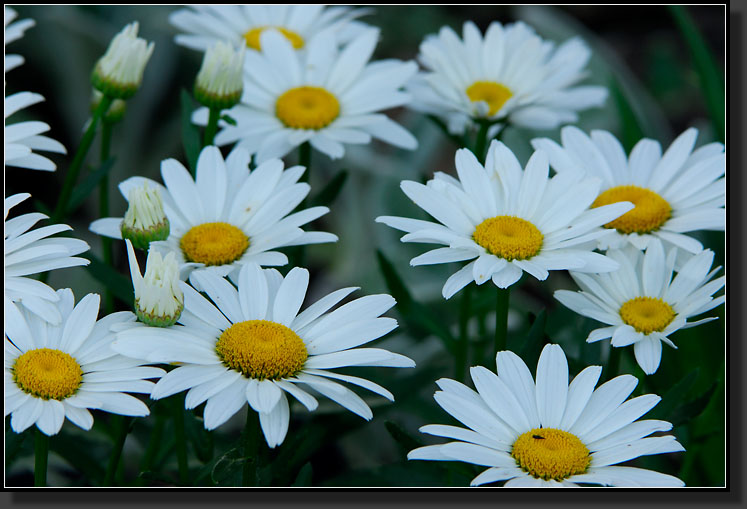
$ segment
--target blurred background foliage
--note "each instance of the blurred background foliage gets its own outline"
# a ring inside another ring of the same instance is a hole
[[[419,365],[414,369],[361,368],[350,371],[387,386],[397,398],[394,404],[364,395],[375,412],[370,424],[328,402],[313,413],[294,407],[289,434],[279,451],[265,451],[268,467],[260,474],[267,485],[374,486],[466,486],[481,468],[457,463],[407,462],[404,455],[415,446],[439,442],[416,431],[421,425],[452,421],[434,402],[435,380],[456,375],[448,341],[457,336],[458,296],[445,303],[440,288],[456,266],[409,267],[409,259],[424,251],[423,246],[399,243],[400,234],[373,220],[383,214],[426,218],[398,189],[401,179],[425,181],[438,171],[454,174],[454,146],[423,116],[402,108],[389,113],[419,138],[419,150],[408,152],[375,142],[366,146],[347,146],[345,158],[335,162],[316,152],[312,158],[312,196],[344,168],[349,175],[329,214],[316,222],[317,229],[334,232],[341,238],[335,245],[309,246],[305,259],[313,277],[308,302],[342,286],[361,286],[360,294],[391,292],[400,302],[393,312],[401,327],[380,342],[381,346],[411,356]],[[526,21],[543,37],[558,41],[579,35],[593,48],[588,82],[611,88],[606,106],[582,113],[578,124],[583,130],[608,129],[629,148],[643,135],[659,140],[664,147],[690,125],[699,128],[698,145],[723,139],[723,79],[726,19],[724,6],[689,6],[676,12],[663,6],[378,6],[363,20],[382,29],[375,58],[415,59],[423,37],[448,24],[460,33],[463,22],[471,19],[484,31],[491,21]],[[25,6],[15,7],[21,19],[31,16],[37,24],[6,50],[25,57],[25,64],[6,75],[6,94],[27,90],[42,94],[47,100],[13,116],[13,122],[26,118],[48,122],[51,135],[74,153],[89,115],[90,70],[116,32],[132,20],[140,21],[140,36],[156,43],[139,92],[128,103],[124,121],[115,126],[111,151],[116,161],[110,177],[111,215],[122,217],[127,206],[115,185],[133,174],[160,180],[160,161],[173,157],[186,162],[181,139],[181,89],[190,91],[203,54],[176,45],[168,16],[175,6]],[[680,476],[689,486],[721,486],[725,478],[724,306],[717,310],[722,319],[672,336],[680,350],[665,348],[660,370],[646,378],[634,362],[631,349],[623,349],[620,370],[642,378],[635,394],[654,392],[665,398],[647,417],[673,421],[675,434],[688,452],[640,458],[632,464]],[[554,272],[545,283],[525,277],[511,293],[508,347],[521,354],[533,372],[543,342],[560,342],[570,360],[572,376],[587,364],[604,364],[609,352],[608,341],[589,345],[583,341],[595,323],[558,305],[551,296],[554,289],[575,287],[565,272]],[[57,486],[100,485],[120,418],[95,411],[95,427],[87,433],[68,423],[51,442],[49,484]],[[176,464],[166,402],[148,401],[154,415],[135,421],[116,480],[124,485],[175,486]],[[187,432],[191,445],[190,476],[197,485],[231,485],[240,469],[240,456],[235,448],[244,419],[243,410],[212,435],[203,431],[198,409],[194,416],[188,413]],[[32,211],[34,199],[50,208],[54,204],[71,157],[51,155],[59,169],[51,174],[12,168],[5,170],[5,195],[29,191],[34,198],[16,207],[14,215]],[[468,365],[485,364],[495,353],[480,350],[479,338],[493,335],[495,290],[488,283],[472,292],[474,318],[467,324],[472,347]],[[6,485],[32,484],[33,439],[10,432],[6,418]],[[55,288],[71,287],[77,298],[105,289],[88,268],[53,271],[48,283]],[[77,237],[88,241],[94,253],[100,253],[101,241],[87,229],[97,212],[97,199],[89,199],[69,221]],[[531,154],[530,139],[539,136],[559,137],[559,130],[536,132],[509,128],[502,139],[524,164]],[[716,253],[716,265],[724,265],[724,234],[708,233],[699,238]],[[122,274],[128,275],[124,244],[115,242],[115,265]],[[95,143],[88,161],[98,161]],[[117,300],[117,309],[128,309],[128,304]],[[296,153],[285,159],[295,164]]]

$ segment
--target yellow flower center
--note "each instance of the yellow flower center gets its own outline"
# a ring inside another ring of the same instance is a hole
[[[517,259],[522,260],[530,258],[539,253],[543,242],[543,235],[531,222],[512,216],[498,216],[485,220],[477,226],[473,235],[475,242],[494,255],[510,261]]]
[[[297,33],[282,27],[274,26],[263,26],[257,27],[251,29],[244,34],[244,38],[247,46],[261,52],[261,46],[260,39],[261,35],[266,29],[273,28],[281,33],[289,41],[290,41],[294,49],[301,49],[304,45],[304,39]]]
[[[322,87],[303,86],[288,90],[279,97],[276,102],[276,117],[288,127],[298,129],[322,129],[334,121],[340,113],[340,105],[336,97]]]
[[[276,380],[292,376],[299,372],[303,367],[308,355],[304,342],[293,330],[281,324],[264,320],[251,320],[235,323],[223,332],[216,343],[216,351],[219,357],[226,366],[240,372],[246,377],[260,380],[269,379]]]
[[[81,367],[73,357],[66,353],[55,349],[43,348],[28,351],[17,358],[12,369],[14,381],[20,389],[27,393],[46,400],[52,399],[61,400],[73,395],[81,385],[83,373]]]
[[[591,458],[589,451],[579,438],[569,432],[551,428],[536,428],[519,436],[514,443],[511,454],[516,460],[520,467],[534,477],[546,480],[554,479],[560,481],[574,475],[584,473],[590,464]]]
[[[187,261],[203,263],[208,266],[229,264],[240,258],[249,246],[249,239],[238,227],[222,222],[200,224],[191,228],[180,240],[180,246]]]
[[[671,217],[671,207],[667,201],[651,190],[632,185],[612,187],[601,193],[592,204],[592,208],[619,202],[629,201],[636,205],[633,209],[611,222],[604,225],[606,228],[615,229],[622,233],[628,234],[633,233],[647,233],[656,230]]]
[[[485,101],[489,107],[488,115],[492,116],[499,111],[506,101],[512,97],[512,91],[502,84],[489,81],[476,81],[466,89],[466,94],[472,102]]]
[[[655,331],[660,332],[664,330],[672,321],[677,314],[670,305],[659,298],[647,297],[638,297],[629,300],[622,305],[619,311],[620,316],[625,323],[633,327],[638,332],[648,334]]]

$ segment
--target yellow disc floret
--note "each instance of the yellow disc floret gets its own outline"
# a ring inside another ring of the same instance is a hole
[[[222,222],[215,222],[201,224],[193,227],[183,235],[180,241],[180,247],[187,261],[203,263],[208,266],[229,264],[240,258],[249,246],[249,239],[238,227]]]
[[[276,117],[288,127],[296,129],[322,129],[334,121],[340,113],[340,105],[336,97],[323,88],[310,86],[303,86],[288,90],[279,97],[276,102]]]
[[[653,332],[662,332],[672,321],[676,315],[672,307],[661,299],[652,297],[638,297],[629,300],[622,305],[619,311],[620,316],[625,323],[631,326],[638,332],[646,334]]]
[[[47,400],[52,399],[61,400],[73,395],[81,385],[83,373],[81,367],[71,355],[56,349],[42,348],[27,351],[16,359],[12,369],[14,381],[20,389],[29,394]]]
[[[260,35],[267,29],[272,28],[280,32],[292,45],[294,49],[301,49],[304,45],[304,40],[300,35],[295,32],[282,27],[272,26],[262,26],[260,27],[256,27],[251,29],[244,34],[244,38],[247,46],[258,51],[261,51]]]
[[[520,467],[534,477],[539,479],[561,481],[573,475],[584,473],[590,464],[591,458],[589,451],[579,438],[568,432],[551,428],[536,428],[519,436],[514,443],[511,454],[516,460]]]
[[[530,258],[538,254],[542,246],[543,240],[543,234],[530,222],[514,216],[498,216],[485,220],[477,226],[473,235],[474,241],[494,255],[510,261],[517,259],[522,260]]]
[[[615,203],[628,201],[633,203],[635,207],[620,217],[611,222],[604,225],[606,228],[615,229],[624,234],[636,233],[643,234],[659,229],[671,216],[672,209],[668,202],[659,195],[651,190],[632,185],[624,185],[611,188],[601,193],[592,204],[592,208]]]
[[[308,355],[304,342],[293,330],[279,323],[263,320],[252,320],[235,323],[223,332],[216,343],[216,351],[225,366],[242,373],[246,377],[259,380],[271,379],[276,380],[292,376],[299,372],[303,367]]]
[[[489,107],[488,115],[491,116],[498,112],[503,106],[507,100],[511,98],[513,94],[509,88],[499,83],[488,81],[476,81],[466,89],[466,94],[472,102],[485,101]]]

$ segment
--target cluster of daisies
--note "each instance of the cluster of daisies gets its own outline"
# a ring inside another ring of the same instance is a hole
[[[439,118],[453,135],[482,131],[492,140],[506,124],[547,130],[576,121],[578,112],[605,102],[605,88],[581,84],[591,50],[577,38],[556,46],[523,23],[491,23],[484,35],[473,23],[466,23],[461,37],[448,27],[422,42],[418,63],[395,60],[370,61],[381,33],[358,19],[368,11],[341,6],[193,6],[173,12],[169,20],[181,31],[175,43],[206,53],[193,90],[201,106],[191,120],[206,127],[204,143],[192,171],[173,158],[161,162],[161,182],[135,175],[118,184],[128,207],[124,217],[99,218],[89,226],[94,233],[121,241],[114,244],[127,252],[134,291],[133,310],[99,317],[99,295],[88,294],[76,304],[71,289],[55,290],[30,275],[88,263],[85,241],[53,235],[71,229],[63,224],[31,229],[45,215],[33,212],[7,220],[8,210],[30,196],[18,193],[5,199],[5,412],[17,434],[34,425],[47,436],[59,433],[65,419],[86,430],[94,424],[91,409],[131,416],[148,416],[149,408],[134,392],[155,400],[186,391],[185,406],[189,411],[204,403],[204,428],[214,430],[248,405],[257,414],[268,447],[280,446],[288,433],[291,401],[315,411],[320,394],[365,419],[373,417],[369,404],[341,381],[394,400],[389,390],[369,380],[336,372],[337,368],[361,366],[414,367],[414,361],[400,354],[365,346],[396,329],[397,321],[383,315],[396,304],[391,295],[369,295],[341,303],[358,288],[341,288],[304,307],[310,272],[297,266],[283,274],[274,268],[290,264],[282,248],[337,241],[335,234],[307,228],[330,210],[325,206],[304,207],[311,188],[303,179],[307,167],[286,166],[282,158],[303,146],[337,159],[344,156],[346,144],[369,144],[374,138],[403,149],[416,149],[417,139],[382,111],[403,105]],[[407,233],[401,240],[443,245],[411,260],[412,266],[469,261],[443,284],[443,298],[450,298],[473,281],[508,289],[526,272],[541,281],[553,270],[568,270],[582,291],[557,291],[555,297],[573,311],[607,324],[589,333],[588,342],[611,338],[612,347],[634,346],[635,357],[645,373],[655,373],[671,333],[710,320],[686,321],[721,304],[724,277],[714,279],[713,254],[688,234],[696,230],[724,230],[724,146],[715,143],[694,150],[697,131],[688,129],[663,153],[657,141],[642,139],[628,156],[610,132],[563,127],[560,144],[542,137],[531,142],[536,150],[524,168],[507,146],[493,139],[485,156],[462,148],[455,153],[456,178],[440,172],[425,184],[402,181],[402,191],[437,222],[384,215],[376,220]],[[589,366],[569,382],[568,362],[558,344],[544,348],[534,378],[522,360],[510,351],[496,352],[497,374],[481,366],[470,369],[477,392],[454,380],[440,379],[436,402],[468,428],[427,424],[420,431],[457,441],[412,450],[409,459],[465,461],[489,467],[472,484],[506,481],[506,486],[559,486],[580,483],[626,486],[681,486],[675,477],[618,464],[642,455],[684,450],[673,436],[648,436],[672,428],[666,421],[637,420],[660,400],[655,394],[629,399],[638,379],[624,374],[596,388],[602,368]],[[117,34],[91,75],[102,115],[137,92],[154,45],[138,37],[135,22]],[[59,143],[41,135],[50,126],[32,121],[6,126],[6,165],[54,171],[54,164],[32,150],[66,152]],[[34,24],[5,7],[6,45]],[[6,97],[6,116],[43,99],[37,94],[22,92]],[[23,60],[9,54],[5,72]],[[217,146],[234,144],[226,158]]]

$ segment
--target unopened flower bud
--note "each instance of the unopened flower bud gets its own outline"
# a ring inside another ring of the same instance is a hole
[[[141,276],[139,267],[132,244],[127,238],[126,240],[131,277],[133,283],[135,298],[134,304],[136,315],[140,321],[150,326],[159,327],[167,327],[173,325],[179,319],[184,307],[184,297],[179,285],[179,267],[173,252],[168,253],[165,257],[153,249],[149,250],[146,263],[145,276]]]
[[[170,224],[165,214],[159,190],[154,187],[149,187],[146,181],[142,186],[131,189],[128,196],[129,205],[122,222],[121,229],[122,239],[130,239],[136,248],[147,250],[150,242],[168,239],[170,231]]]
[[[245,45],[235,50],[230,44],[219,41],[206,51],[201,68],[196,78],[194,91],[195,97],[200,103],[208,107],[221,110],[230,108],[239,102],[243,91],[243,80],[242,76],[244,59]]]
[[[121,99],[127,99],[135,94],[141,83],[144,69],[153,52],[154,42],[147,43],[144,39],[137,37],[138,23],[134,22],[127,26],[113,38],[106,52],[99,60],[95,66],[91,78],[94,87],[109,97]]]

